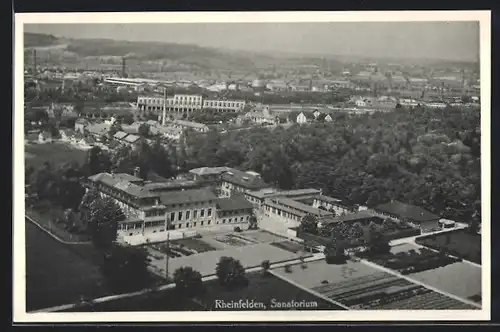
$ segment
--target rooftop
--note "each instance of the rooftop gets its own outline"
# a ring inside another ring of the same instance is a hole
[[[128,134],[130,135],[126,136],[124,140],[130,143],[136,143],[140,138],[141,137],[133,134]]]
[[[331,217],[327,217],[323,220],[320,220],[324,223],[331,224],[329,223],[349,222],[353,222],[359,220],[375,218],[381,219],[374,214],[374,213],[370,212],[367,210],[363,210],[352,214],[347,214],[344,216]]]
[[[190,189],[179,191],[166,192],[161,194],[160,199],[161,203],[167,205],[185,203],[216,201],[218,197],[211,190],[206,188],[200,189]]]
[[[119,140],[124,138],[124,137],[128,135],[127,133],[122,131],[118,131],[118,133],[117,131],[113,137],[116,139],[120,139]]]
[[[226,167],[200,167],[202,168],[197,168],[189,170],[189,174],[190,173],[202,176],[203,175],[219,175],[225,172],[230,170],[232,168]]]
[[[313,207],[309,205],[304,204],[289,198],[283,197],[278,198],[272,199],[274,202],[280,205],[284,205],[289,207],[303,212],[308,214],[312,214],[322,216],[326,216],[333,215],[333,213],[331,212],[316,208]]]
[[[403,203],[396,201],[386,203],[382,204],[375,207],[375,211],[377,211],[397,216],[401,218],[416,222],[421,222],[437,220],[440,218],[438,216],[420,207]]]
[[[317,195],[321,193],[321,191],[316,189],[308,188],[304,189],[300,189],[284,191],[280,191],[265,189],[257,191],[246,193],[250,196],[255,197],[261,199],[265,198],[278,197],[288,197],[292,196],[311,195]]]
[[[217,207],[218,211],[229,211],[247,209],[252,209],[253,205],[249,202],[241,195],[235,195],[235,196],[228,198],[222,198],[217,201]]]
[[[194,122],[182,120],[174,120],[173,122],[174,124],[186,127],[199,128],[207,128],[207,126],[205,124]]]
[[[248,189],[261,189],[269,186],[261,177],[245,172],[235,169],[231,168],[222,174],[222,180]]]

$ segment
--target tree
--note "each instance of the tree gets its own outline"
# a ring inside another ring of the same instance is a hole
[[[118,222],[124,220],[125,216],[120,207],[116,204],[114,200],[108,197],[103,198],[98,198],[90,203],[90,214],[88,222],[88,230],[93,242],[96,247],[106,249],[112,246],[112,244],[116,241],[117,231],[117,226]]]
[[[388,240],[381,231],[379,227],[368,227],[367,231],[366,242],[367,247],[369,253],[374,255],[385,254],[389,253],[391,248]]]
[[[329,264],[341,264],[346,262],[345,250],[345,246],[344,241],[337,241],[332,239],[329,244],[325,247],[325,251],[324,251],[326,262]]]
[[[251,215],[249,219],[249,229],[257,229],[258,227],[258,222],[256,216],[252,215]]]
[[[301,219],[300,227],[301,231],[306,232],[304,233],[317,234],[318,232],[318,221],[317,217],[311,214],[308,214]]]
[[[221,284],[228,288],[233,288],[247,285],[248,281],[245,274],[245,270],[241,264],[241,262],[231,257],[222,256],[216,266],[216,274]]]
[[[85,167],[90,175],[99,174],[97,173],[105,172],[109,171],[111,167],[111,161],[108,154],[100,148],[95,146],[90,149],[88,153],[86,162]]]
[[[133,115],[128,113],[129,114],[124,115],[123,120],[122,120],[124,124],[131,125],[134,121],[134,117]]]
[[[261,262],[261,266],[262,270],[264,276],[268,275],[269,271],[271,265],[269,260],[264,260]]]
[[[148,269],[148,252],[143,248],[139,247],[125,246],[114,244],[106,250],[105,250],[100,268],[104,275],[110,289],[116,292],[129,292],[150,287],[155,280]]]
[[[149,125],[148,125],[144,123],[140,125],[138,129],[138,134],[141,136],[145,137],[149,137],[150,130]]]
[[[203,285],[202,278],[201,274],[197,271],[190,267],[182,267],[175,270],[173,278],[176,286],[176,290],[182,295],[191,298],[201,294],[203,291]]]

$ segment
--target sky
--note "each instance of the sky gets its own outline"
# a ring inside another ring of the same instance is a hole
[[[479,22],[316,22],[314,23],[184,23],[146,24],[140,23],[118,24],[28,24],[24,26],[25,32],[32,32],[52,34],[59,37],[78,38],[107,38],[119,40],[171,42],[258,52],[276,51],[307,54],[344,55],[377,57],[437,59],[465,61],[475,61],[479,59]]]

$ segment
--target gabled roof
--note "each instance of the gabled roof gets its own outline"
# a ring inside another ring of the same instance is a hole
[[[344,216],[339,216],[332,218],[331,217],[327,217],[321,220],[321,222],[327,224],[343,222],[354,222],[358,220],[375,219],[382,219],[373,213],[367,210],[363,210],[352,214],[347,214]]]
[[[230,211],[248,209],[252,209],[253,205],[249,202],[241,195],[236,195],[229,198],[220,198],[217,202],[217,210],[220,211]]]
[[[118,133],[117,131],[113,137],[114,138],[120,140],[124,138],[129,134],[127,133],[122,131],[118,131]]]
[[[136,135],[130,134],[124,138],[125,141],[129,143],[134,143],[138,142],[141,137]]]
[[[160,195],[160,199],[161,203],[165,205],[185,203],[216,201],[217,197],[212,191],[206,188],[200,189],[190,189],[179,191],[165,192]]]
[[[420,207],[403,203],[396,201],[385,203],[377,206],[374,210],[380,212],[385,213],[396,216],[400,218],[415,222],[419,222],[432,221],[440,219],[438,216]]]
[[[222,174],[222,180],[236,185],[244,188],[253,190],[262,189],[270,186],[259,176],[254,175],[235,169],[230,169]]]

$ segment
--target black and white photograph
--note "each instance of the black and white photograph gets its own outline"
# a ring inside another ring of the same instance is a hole
[[[16,14],[14,240],[14,320],[30,322],[141,321],[169,321],[418,320],[485,320],[490,318],[490,132],[490,13],[485,11],[437,12],[336,12],[128,13]]]

